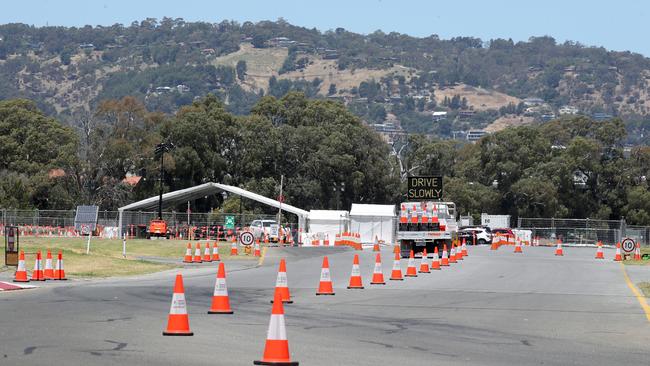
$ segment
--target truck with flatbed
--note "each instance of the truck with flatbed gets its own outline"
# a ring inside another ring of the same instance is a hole
[[[409,258],[411,249],[419,257],[426,247],[427,253],[432,253],[437,246],[440,255],[445,244],[449,250],[453,239],[457,239],[458,225],[456,219],[456,205],[452,202],[428,201],[419,201],[417,202],[403,202],[400,206],[400,210],[397,233],[397,240],[400,246],[400,253],[403,258]]]

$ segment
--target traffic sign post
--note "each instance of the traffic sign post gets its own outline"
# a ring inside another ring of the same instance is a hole
[[[252,232],[248,231],[243,231],[239,236],[239,240],[240,244],[245,246],[249,246],[253,245],[254,241],[254,236]]]
[[[229,230],[233,230],[235,227],[235,216],[229,215],[230,216],[225,216],[224,223],[224,228]]]
[[[419,176],[415,177],[407,177],[407,198],[410,200],[424,200],[441,199],[443,191],[443,181],[442,176]]]
[[[636,246],[636,244],[634,240],[630,238],[625,238],[621,243],[621,248],[624,252],[628,254],[633,252],[635,250]]]
[[[6,226],[5,229],[5,265],[10,266],[18,266],[19,238],[19,231],[17,226]]]

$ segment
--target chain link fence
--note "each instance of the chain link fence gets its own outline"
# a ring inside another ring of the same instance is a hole
[[[517,228],[531,230],[533,237],[539,237],[542,242],[547,241],[553,243],[560,238],[563,242],[575,244],[594,244],[600,240],[606,245],[613,245],[625,238],[631,238],[638,242],[644,246],[650,245],[649,235],[650,233],[650,227],[642,226],[630,226],[623,220],[569,219],[551,218],[519,218]]]
[[[1,227],[10,226],[26,227],[30,229],[27,233],[53,233],[53,235],[68,235],[73,228],[76,210],[35,210],[1,209]],[[216,212],[200,213],[163,212],[163,219],[167,221],[169,230],[173,233],[186,232],[189,227],[199,228],[218,227],[224,228],[227,216],[233,216],[235,229],[246,227],[254,220],[277,220],[277,215],[256,214],[252,213],[234,214],[225,214]],[[126,211],[123,213],[122,230],[130,236],[146,236],[146,229],[150,221],[158,217],[158,212]],[[98,211],[98,225],[102,228],[116,228],[119,224],[119,211]],[[290,222],[283,216],[282,223],[283,227],[297,230],[297,222]]]

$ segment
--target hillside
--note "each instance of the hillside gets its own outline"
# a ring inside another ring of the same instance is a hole
[[[35,100],[41,109],[71,123],[98,105],[101,100],[132,95],[142,100],[149,109],[170,113],[198,97],[212,93],[225,100],[231,113],[246,114],[263,93],[280,97],[290,90],[301,90],[308,96],[338,99],[369,123],[385,124],[388,113],[397,117],[390,124],[398,129],[449,136],[449,131],[483,128],[503,117],[516,116],[521,120],[544,121],[566,114],[583,114],[602,119],[618,116],[631,121],[645,121],[650,112],[650,59],[630,52],[616,52],[569,42],[558,44],[550,37],[531,38],[528,42],[461,37],[444,40],[434,35],[421,39],[397,33],[356,34],[340,28],[326,32],[293,26],[282,20],[240,24],[226,21],[217,24],[185,22],[181,19],[165,18],[161,20],[149,19],[126,26],[69,28],[61,27],[32,27],[20,24],[0,25],[0,98],[26,97]],[[434,111],[448,111],[446,119],[434,123],[431,116]]]

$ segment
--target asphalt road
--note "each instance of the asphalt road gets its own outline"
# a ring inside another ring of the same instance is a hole
[[[554,248],[524,248],[524,254],[514,255],[511,247],[492,252],[486,247],[470,247],[470,256],[450,268],[402,281],[388,281],[393,257],[387,248],[383,253],[386,286],[369,286],[375,254],[368,250],[361,253],[361,264],[365,290],[346,290],[354,252],[337,248],[270,249],[262,267],[256,267],[251,263],[227,263],[229,293],[234,315],[208,315],[216,264],[183,270],[193,337],[163,337],[161,333],[166,324],[175,272],[168,272],[134,278],[47,284],[38,289],[0,293],[0,365],[250,365],[262,355],[271,308],[271,303],[279,257],[287,258],[288,280],[295,303],[285,306],[287,329],[292,357],[302,365],[591,365],[648,365],[650,361],[650,322],[625,282],[621,266],[609,260],[595,261],[593,248],[565,248],[565,257],[554,257]],[[328,253],[336,296],[315,296],[323,254]],[[635,276],[650,278],[650,266],[635,270]]]

